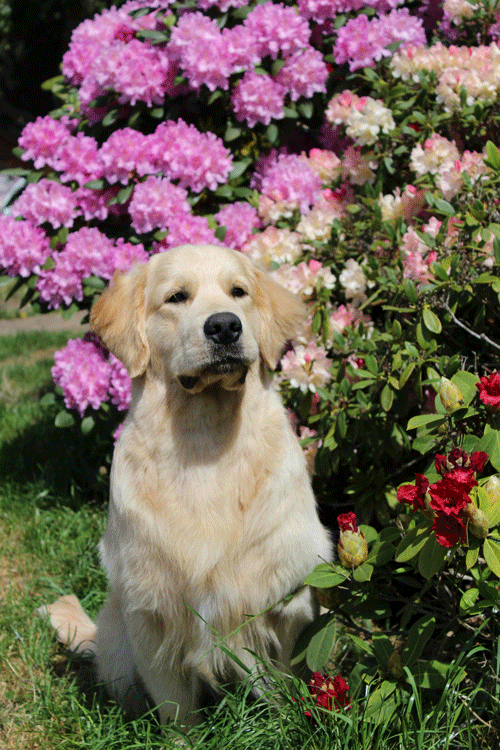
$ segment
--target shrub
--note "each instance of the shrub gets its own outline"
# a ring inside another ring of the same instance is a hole
[[[500,468],[498,402],[500,218],[497,198],[500,179],[499,125],[499,34],[495,1],[403,3],[396,0],[299,0],[296,6],[288,2],[130,0],[88,19],[75,30],[59,76],[45,85],[62,99],[60,109],[25,126],[17,153],[26,163],[27,187],[0,222],[0,266],[27,288],[25,298],[42,311],[62,308],[67,315],[86,312],[113,272],[183,242],[222,243],[247,253],[309,304],[309,318],[285,354],[276,376],[314,473],[313,481],[326,521],[343,509],[356,515],[344,519],[347,549],[359,540],[366,559],[344,566],[323,564],[308,580],[349,627],[348,652],[362,656],[349,681],[381,679],[375,703],[412,681],[425,688],[443,686],[454,651],[444,637],[451,630],[459,643],[474,622],[490,646],[498,628],[487,616],[497,609],[500,571],[499,505],[494,488]],[[127,375],[91,336],[57,354],[53,375],[70,415],[59,414],[61,426],[78,418],[87,433],[104,417],[114,428],[127,401]],[[327,614],[313,628],[296,653],[315,670],[322,670],[339,635]],[[84,357],[98,365],[84,370],[75,366]],[[422,665],[424,647],[433,653]],[[83,389],[79,371],[91,385]]]

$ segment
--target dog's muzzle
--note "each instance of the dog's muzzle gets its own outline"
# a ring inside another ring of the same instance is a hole
[[[183,374],[178,377],[179,382],[184,389],[194,393],[219,380],[222,386],[232,390],[242,386],[245,382],[249,364],[242,355],[240,341],[243,329],[240,318],[232,312],[221,312],[210,315],[206,320],[203,327],[203,333],[209,345],[210,356],[207,362],[202,365],[199,374]]]

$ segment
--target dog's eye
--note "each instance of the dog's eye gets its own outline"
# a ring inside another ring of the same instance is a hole
[[[231,291],[231,295],[236,298],[247,296],[247,292],[243,288],[238,286],[234,286]]]
[[[164,300],[168,303],[176,304],[184,302],[187,300],[189,295],[186,291],[179,291],[168,297]]]

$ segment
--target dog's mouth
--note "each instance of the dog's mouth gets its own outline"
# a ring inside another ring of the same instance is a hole
[[[200,390],[207,385],[227,376],[240,374],[234,381],[233,387],[244,385],[249,366],[242,358],[228,356],[214,360],[202,368],[198,374],[181,374],[178,378],[180,385],[186,390],[191,391],[196,388]]]

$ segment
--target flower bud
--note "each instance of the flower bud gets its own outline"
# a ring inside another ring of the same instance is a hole
[[[487,493],[489,497],[492,506],[500,500],[500,480],[497,476],[493,475],[489,479],[487,483],[482,487]]]
[[[404,674],[404,662],[400,652],[394,651],[387,661],[387,671],[390,676],[395,679],[400,679]]]
[[[468,523],[468,531],[479,539],[484,539],[487,537],[489,529],[489,523],[485,514],[472,503],[468,503],[466,507],[463,511],[463,513]]]
[[[451,413],[464,404],[464,400],[463,395],[459,388],[450,380],[442,376],[440,383],[439,390],[439,395],[442,403],[447,413]]]
[[[349,569],[355,568],[362,564],[366,559],[368,555],[368,547],[364,534],[358,530],[355,513],[347,513],[339,516],[337,520],[341,531],[337,549],[340,561],[343,566]]]

